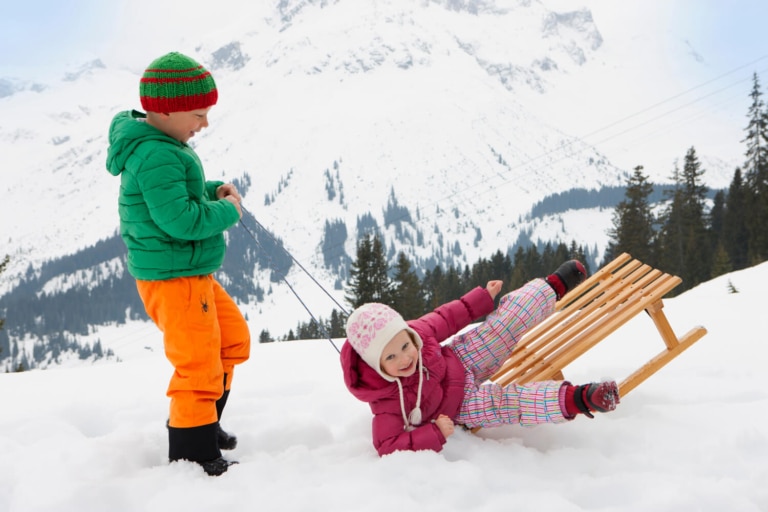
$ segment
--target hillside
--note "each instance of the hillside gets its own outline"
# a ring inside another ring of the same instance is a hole
[[[253,216],[242,223],[251,230],[265,228],[327,288],[339,295],[359,235],[372,229],[383,236],[392,260],[402,250],[421,271],[437,264],[463,266],[499,250],[506,251],[521,239],[582,243],[601,256],[611,212],[589,205],[541,218],[529,217],[533,204],[576,188],[591,190],[621,186],[628,170],[615,167],[599,148],[564,130],[543,99],[562,100],[562,90],[575,81],[606,72],[606,59],[615,58],[616,47],[604,39],[589,9],[549,10],[543,2],[433,1],[406,7],[393,0],[373,2],[295,0],[239,6],[230,25],[178,39],[178,45],[214,71],[221,97],[211,116],[211,127],[196,138],[194,146],[206,166],[207,178],[238,182],[245,196],[244,205]],[[117,111],[137,107],[136,86],[142,70],[131,55],[128,65],[95,58],[52,84],[7,86],[1,99],[0,144],[7,166],[4,199],[0,205],[0,237],[12,261],[0,280],[0,293],[26,311],[48,308],[70,317],[100,315],[95,324],[121,322],[141,314],[114,239],[118,225],[116,198],[120,181],[104,171],[109,120]],[[287,259],[283,250],[261,251],[239,226],[229,232],[231,266],[220,278],[242,288],[242,309],[277,333],[308,319],[269,263]],[[285,276],[319,315],[327,315],[333,305],[294,265]],[[50,333],[43,324],[38,332],[12,327],[13,310],[6,310],[10,338],[0,343],[21,342],[29,352]],[[710,186],[725,187],[733,169],[705,151],[699,153],[713,162],[706,177]],[[658,182],[669,176],[669,169],[652,170]],[[35,323],[37,314],[25,313],[25,324]],[[610,61],[610,73],[623,63]]]
[[[126,357],[123,362],[0,375],[0,394],[9,413],[0,415],[0,509],[7,511],[208,511],[220,505],[234,512],[255,510],[306,511],[464,510],[485,511],[514,507],[545,512],[683,510],[751,512],[765,510],[768,504],[765,485],[768,442],[765,425],[768,396],[764,384],[768,347],[761,336],[764,290],[768,269],[768,263],[720,277],[665,302],[665,313],[678,333],[702,323],[710,333],[628,395],[613,413],[579,418],[568,424],[523,428],[515,426],[483,430],[476,434],[457,430],[441,452],[398,453],[379,459],[370,441],[370,410],[345,390],[337,353],[326,340],[254,345],[251,360],[238,368],[222,425],[239,436],[238,448],[226,456],[241,462],[219,478],[210,478],[192,463],[167,464],[165,423],[168,405],[165,390],[171,369],[163,356],[160,337],[153,325],[140,323],[104,331]],[[664,346],[650,318],[640,315],[566,370],[566,376],[579,384],[608,376],[621,379]]]

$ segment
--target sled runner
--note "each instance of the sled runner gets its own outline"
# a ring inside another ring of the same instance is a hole
[[[678,339],[663,311],[662,297],[681,283],[681,278],[661,272],[623,253],[591,276],[557,303],[556,312],[541,324],[527,333],[516,346],[512,355],[490,380],[502,385],[563,378],[563,368],[592,348],[636,315],[645,311],[653,321],[665,345],[662,351],[640,367],[618,385],[622,397],[660,369],[707,333],[704,327],[696,326]]]

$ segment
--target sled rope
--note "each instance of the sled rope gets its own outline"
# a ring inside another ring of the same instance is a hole
[[[337,352],[340,353],[339,349],[335,344],[324,326],[315,316],[287,279],[285,275],[277,271],[272,264],[271,258],[251,229],[241,219],[240,224],[250,236],[261,250],[266,254],[269,261],[269,267],[271,271],[276,273],[287,286],[317,325],[323,334]],[[343,314],[350,315],[336,300],[307,270],[282,244],[278,242],[272,234],[248,211],[241,205],[241,208],[244,213],[248,213],[256,225],[274,241],[276,246],[279,246],[291,260],[339,307]]]

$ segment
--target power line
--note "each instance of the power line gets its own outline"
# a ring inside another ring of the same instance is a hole
[[[716,90],[698,97],[682,105],[671,108],[648,120],[643,120],[618,132],[607,136],[593,143],[588,143],[585,139],[604,132],[625,122],[657,109],[704,87],[768,59],[768,54],[760,57],[682,91],[607,124],[580,137],[574,137],[567,143],[554,148],[550,148],[539,154],[512,166],[505,170],[506,175],[497,173],[493,174],[488,178],[460,188],[456,188],[454,192],[428,203],[424,207],[437,206],[453,199],[464,197],[471,192],[478,194],[514,183],[516,176],[512,171],[521,170],[549,156],[549,161],[527,169],[529,172],[535,172],[594,148],[599,150],[598,145],[628,134],[644,126],[652,125],[687,107],[699,104],[705,100],[752,79],[752,73],[747,77],[741,77]],[[433,207],[433,214],[424,214],[414,223],[437,219],[445,214]],[[661,129],[645,134],[646,139],[655,133],[660,133]],[[768,71],[765,67],[756,73],[760,75]],[[704,115],[701,111],[697,116]],[[572,153],[565,152],[572,149]],[[581,145],[580,149],[575,145]]]

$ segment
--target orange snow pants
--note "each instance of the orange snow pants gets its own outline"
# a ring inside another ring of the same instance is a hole
[[[164,334],[164,347],[166,356],[175,369],[166,392],[171,400],[170,407],[169,426],[179,428],[197,427],[218,422],[216,402],[231,385],[234,366],[248,360],[250,351],[250,334],[246,321],[233,300],[218,282],[210,275],[206,275],[155,281],[137,281],[137,287],[148,314]]]

